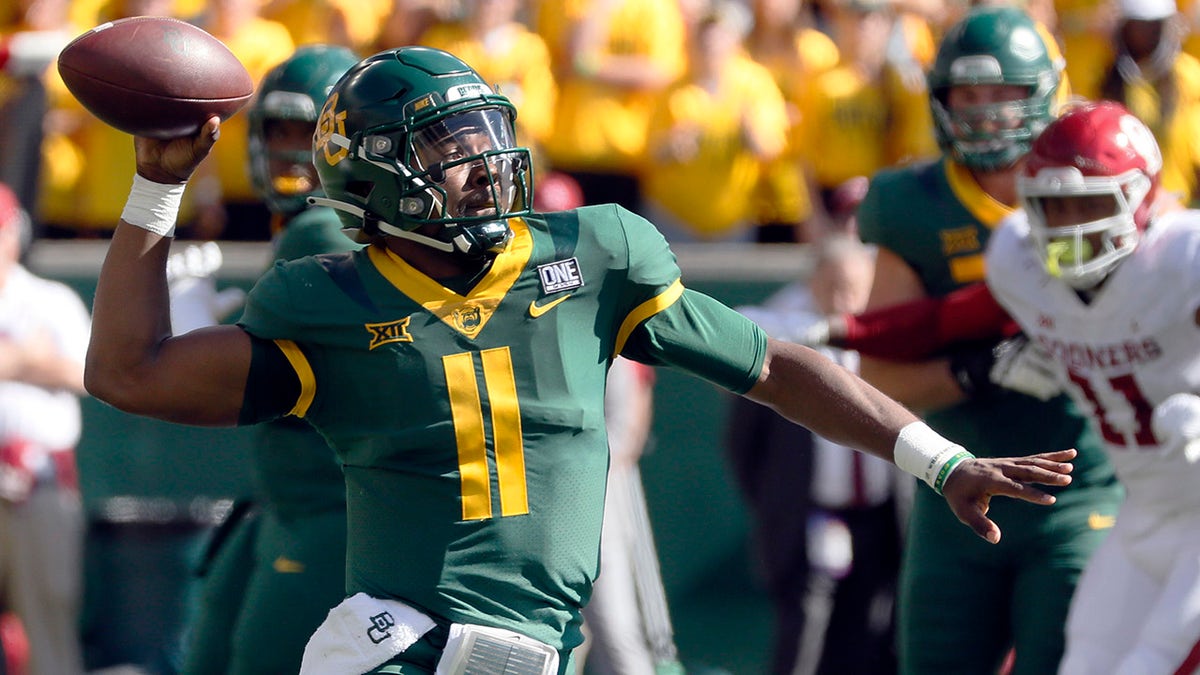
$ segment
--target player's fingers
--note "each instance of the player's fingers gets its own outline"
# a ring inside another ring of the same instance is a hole
[[[1000,528],[990,519],[986,515],[986,499],[982,506],[978,503],[972,503],[960,509],[955,509],[956,514],[961,522],[968,526],[979,536],[989,542],[994,544],[999,542],[1001,535]]]
[[[1069,474],[1072,469],[1072,465],[1063,463],[1049,462],[1033,462],[1020,461],[1009,464],[1001,465],[1001,472],[1009,479],[1023,483],[1038,483],[1056,486],[1068,485],[1073,480]]]
[[[220,118],[214,115],[209,118],[201,128],[196,139],[196,148],[198,152],[207,153],[208,151],[218,139],[220,134]]]
[[[1021,459],[1038,460],[1045,460],[1053,462],[1068,462],[1074,459],[1077,455],[1076,449],[1066,449],[1057,451],[1047,452],[1031,455]]]
[[[1055,503],[1056,497],[1030,485],[1011,478],[1007,480],[999,479],[992,481],[990,492],[993,495],[1005,496],[1022,500],[1041,505],[1049,505]],[[1069,476],[1062,476],[1066,478],[1069,483]],[[1035,481],[1039,482],[1049,482],[1047,481]]]

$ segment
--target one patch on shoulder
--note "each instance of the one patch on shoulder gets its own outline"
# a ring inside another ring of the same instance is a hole
[[[576,256],[571,258],[557,261],[537,266],[537,270],[543,294],[550,294],[582,287],[584,282],[579,264]]]

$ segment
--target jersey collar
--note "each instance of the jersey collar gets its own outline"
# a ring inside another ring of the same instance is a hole
[[[460,295],[422,273],[384,246],[369,246],[368,252],[369,259],[384,278],[399,291],[418,303],[448,326],[472,339],[478,335],[526,266],[532,254],[533,239],[523,219],[515,218],[508,221],[514,235],[505,250],[497,255],[489,271],[466,295]]]

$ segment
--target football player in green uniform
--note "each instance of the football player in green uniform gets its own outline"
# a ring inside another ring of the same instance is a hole
[[[328,444],[309,424],[293,417],[284,417],[255,427],[252,461],[255,495],[237,502],[230,516],[214,534],[203,566],[195,617],[189,628],[182,675],[256,675],[298,672],[306,642],[332,606],[342,600],[345,584],[346,505],[343,475]],[[308,206],[307,197],[322,194],[311,158],[311,141],[327,92],[359,58],[346,48],[313,45],[302,47],[265,75],[248,110],[250,172],[256,191],[271,210],[275,258],[284,260],[361,248],[342,232],[342,224],[333,209]]]
[[[1008,495],[1046,505],[1054,500],[1029,483],[1067,484],[1073,449],[1013,459],[979,459],[928,428],[903,407],[807,347],[769,340],[760,328],[723,304],[684,287],[671,249],[650,222],[612,204],[548,213],[532,212],[529,152],[513,138],[514,108],[465,63],[445,51],[405,46],[368,57],[350,70],[331,91],[320,116],[312,153],[329,206],[370,245],[361,251],[280,262],[253,287],[241,322],[170,336],[163,268],[184,183],[219,135],[215,116],[196,135],[167,140],[135,139],[139,170],[98,281],[86,380],[93,395],[126,411],[191,424],[230,425],[291,415],[311,422],[336,451],[345,476],[348,516],[346,597],[313,635],[305,650],[301,673],[461,673],[504,663],[516,675],[572,673],[571,651],[580,641],[580,612],[596,576],[608,454],[603,403],[607,367],[617,354],[651,365],[675,367],[765,404],[822,435],[893,461],[941,491],[963,522],[988,541],[999,541],[999,529],[986,515],[992,495]]]
[[[1096,434],[1063,394],[1046,401],[998,386],[990,380],[993,343],[931,361],[901,362],[863,358],[861,376],[911,408],[927,412],[930,426],[987,456],[1003,455],[1011,447],[1044,449],[1070,446],[1079,449],[1074,480],[1051,509],[1035,509],[1011,500],[993,508],[1010,528],[1000,547],[981,546],[974,537],[963,537],[954,517],[934,492],[917,489],[901,572],[899,608],[899,652],[902,673],[993,673],[1011,646],[1015,646],[1014,674],[1055,673],[1063,648],[1063,629],[1069,600],[1086,561],[1112,524],[1122,494]],[[994,226],[1017,205],[1016,177],[1035,136],[1052,120],[1061,77],[1036,24],[1018,8],[998,7],[974,11],[946,33],[929,77],[931,103],[943,156],[937,161],[884,171],[875,176],[857,215],[862,238],[879,246],[870,309],[927,296],[939,296],[983,278],[983,252]]]

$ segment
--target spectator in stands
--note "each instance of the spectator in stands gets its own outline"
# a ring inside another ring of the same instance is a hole
[[[194,197],[198,209],[197,216],[187,235],[193,238],[204,239],[269,240],[270,211],[252,185],[247,159],[247,113],[244,109],[222,123],[230,143],[215,150],[194,179]],[[290,56],[294,49],[292,37],[285,26],[260,15],[261,0],[208,0],[208,11],[197,24],[223,42],[246,68],[256,86],[269,70]]]
[[[83,519],[74,454],[82,429],[79,397],[83,392],[83,365],[91,323],[83,300],[68,286],[36,277],[18,262],[29,221],[8,187],[0,183],[0,534],[0,606],[13,610],[23,623],[29,646],[29,675],[83,675],[79,622],[82,601]]]
[[[128,190],[128,172],[134,169],[134,156],[130,136],[107,125],[87,112],[66,89],[55,69],[49,80],[50,108],[45,124],[46,138],[43,143],[43,177],[39,208],[36,216],[47,236],[91,238],[110,235],[114,218],[119,218],[122,206],[119,195]],[[112,0],[96,18],[97,22],[144,15],[173,16],[173,0]],[[180,217],[182,223],[190,223],[194,213],[190,196],[184,203]]]
[[[1110,44],[1116,45],[1108,63],[1095,69],[1103,73],[1098,91],[1087,98],[1114,100],[1122,103],[1151,129],[1162,151],[1163,163],[1161,178],[1163,189],[1173,193],[1185,204],[1193,203],[1199,195],[1200,183],[1197,173],[1200,169],[1200,59],[1181,50],[1183,24],[1178,14],[1175,0],[1118,0],[1118,22]]]
[[[425,0],[395,0],[395,6],[392,0],[265,0],[262,4],[261,14],[264,18],[281,23],[289,30],[294,45],[325,44],[344,46],[361,55],[372,52],[380,35],[381,28],[389,21],[388,14],[398,8],[404,8],[421,3]],[[407,17],[409,13],[401,13],[400,18]],[[440,0],[430,0],[427,4],[436,3]]]
[[[734,0],[720,0],[698,17],[689,36],[688,74],[662,92],[650,120],[649,142],[641,180],[645,212],[670,242],[755,241],[755,195],[764,166],[780,157],[785,149],[788,120],[784,99],[770,71],[745,56],[743,42],[753,20],[748,10]]]
[[[812,5],[801,0],[752,0],[753,24],[745,43],[748,55],[772,73],[787,105],[788,139],[786,150],[777,158],[763,164],[755,196],[756,240],[763,243],[780,242],[815,241],[817,229],[812,221],[814,212],[811,192],[811,171],[800,151],[802,120],[800,108],[807,85],[817,74],[835,66],[839,60],[838,48],[831,37],[816,26]]]
[[[887,61],[887,46],[896,27],[895,16],[888,2],[881,0],[838,0],[829,5],[832,34],[840,50],[840,60],[837,66],[817,75],[808,86],[801,106],[802,124],[799,147],[812,171],[821,206],[828,212],[830,195],[839,185],[856,176],[868,176],[883,168],[935,155],[937,150],[924,83],[907,78]]]
[[[9,5],[11,14],[5,17],[0,9],[0,178],[16,195],[23,209],[29,213],[36,213],[42,163],[43,122],[49,106],[49,81],[58,76],[53,66],[58,53],[79,31],[71,21],[69,0],[20,0]]]
[[[418,44],[421,36],[432,27],[440,23],[452,21],[458,16],[458,0],[391,0],[378,34],[372,47],[366,51],[373,53],[401,45]]]
[[[659,93],[683,74],[686,64],[685,29],[677,0],[539,0],[533,25],[549,46],[559,90],[553,133],[543,147],[550,167],[569,173],[580,184],[587,204],[616,203],[638,213],[642,208],[638,176],[646,153],[648,123]]]

